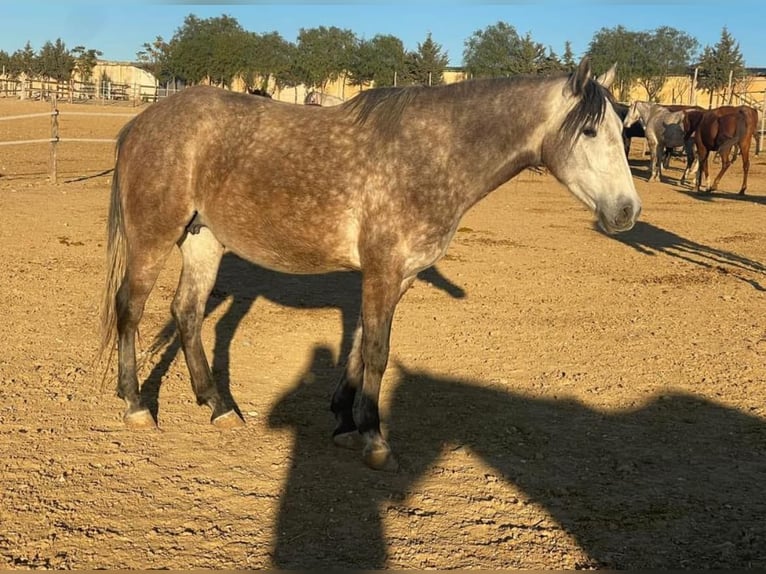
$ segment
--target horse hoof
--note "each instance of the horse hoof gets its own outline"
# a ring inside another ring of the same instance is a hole
[[[396,472],[398,469],[398,464],[390,449],[386,447],[377,446],[379,447],[372,449],[366,448],[363,454],[363,458],[366,465],[371,469],[388,472]]]
[[[336,446],[352,450],[358,450],[362,449],[364,442],[362,435],[357,430],[337,434],[333,436],[333,441]]]
[[[210,421],[214,426],[220,429],[230,429],[244,427],[245,423],[241,418],[233,409],[213,419]]]
[[[153,429],[157,427],[156,422],[148,409],[144,409],[137,411],[129,411],[124,414],[123,419],[124,422],[127,427],[133,429]]]

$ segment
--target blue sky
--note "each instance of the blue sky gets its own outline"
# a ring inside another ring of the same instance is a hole
[[[569,40],[577,58],[583,54],[594,34],[600,29],[622,25],[632,31],[649,31],[666,24],[697,38],[701,46],[716,44],[725,25],[738,42],[748,67],[766,67],[766,43],[762,40],[766,27],[766,2],[732,2],[727,15],[721,15],[723,3],[704,0],[671,3],[659,1],[639,3],[592,1],[493,2],[416,0],[392,2],[308,2],[304,1],[219,3],[120,1],[47,3],[19,0],[4,4],[0,21],[0,49],[10,53],[23,47],[28,40],[36,51],[47,41],[63,40],[69,49],[81,45],[103,51],[103,59],[133,61],[142,44],[160,36],[169,40],[190,12],[204,19],[227,14],[237,19],[246,30],[261,33],[277,31],[287,40],[295,42],[299,29],[329,26],[351,29],[359,38],[370,38],[377,34],[393,34],[403,41],[406,49],[415,50],[429,33],[448,55],[451,65],[461,66],[465,40],[475,32],[502,21],[514,26],[520,35],[531,33],[533,39],[550,47],[558,54],[563,53],[565,41]]]

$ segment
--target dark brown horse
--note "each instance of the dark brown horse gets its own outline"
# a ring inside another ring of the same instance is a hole
[[[708,159],[711,151],[717,151],[721,158],[722,168],[708,189],[708,193],[716,189],[722,177],[733,161],[730,153],[733,146],[739,146],[743,164],[743,179],[739,194],[745,194],[750,161],[749,153],[751,142],[757,126],[758,112],[754,108],[744,106],[723,106],[710,110],[686,110],[684,120],[684,128],[686,140],[693,136],[699,159],[700,167],[697,173],[695,190],[700,191],[703,172],[706,182],[708,178]]]
[[[365,462],[374,469],[393,468],[396,463],[381,433],[378,404],[381,380],[388,362],[390,330],[397,302],[419,274],[444,255],[461,218],[470,207],[528,166],[544,166],[595,214],[602,228],[610,233],[631,229],[642,208],[622,146],[621,125],[604,88],[614,79],[614,68],[597,82],[586,59],[569,75],[478,80],[430,88],[386,88],[367,91],[336,107],[301,106],[203,86],[188,89],[151,106],[126,125],[119,135],[108,220],[106,289],[104,294],[102,352],[118,344],[118,395],[128,403],[123,420],[130,426],[142,427],[156,424],[140,393],[136,367],[135,337],[148,295],[174,246],[180,247],[183,265],[172,307],[197,401],[212,408],[212,423],[223,427],[242,424],[231,401],[215,383],[202,345],[201,332],[204,311],[225,248],[263,267],[289,273],[321,273],[347,269],[362,270],[361,312],[342,379],[331,401],[336,418],[335,444],[362,447]]]

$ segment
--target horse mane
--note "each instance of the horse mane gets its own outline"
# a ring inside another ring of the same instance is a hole
[[[355,123],[362,125],[370,122],[384,135],[392,135],[401,123],[401,119],[405,109],[426,95],[438,97],[445,94],[460,93],[472,93],[486,86],[502,83],[506,85],[519,85],[529,84],[543,78],[548,79],[567,77],[567,84],[574,92],[575,72],[568,75],[535,76],[531,75],[520,75],[509,78],[493,78],[475,79],[436,87],[420,86],[394,87],[377,88],[361,92],[341,106],[346,112],[354,117]],[[567,139],[573,142],[585,126],[596,126],[600,124],[605,114],[607,101],[611,102],[615,101],[611,93],[593,79],[589,79],[583,87],[580,99],[566,117],[562,126],[562,130]]]
[[[585,127],[595,127],[601,124],[605,115],[607,102],[614,104],[615,99],[609,90],[591,78],[582,87],[581,96],[574,108],[567,115],[561,129],[565,140],[574,143]],[[576,72],[572,72],[568,78],[567,84],[572,91],[576,93]]]
[[[391,135],[400,124],[403,112],[420,93],[431,88],[420,86],[409,86],[405,87],[389,87],[379,88],[363,91],[349,101],[340,106],[349,113],[355,115],[355,122],[361,126],[373,119],[375,127],[384,134]]]

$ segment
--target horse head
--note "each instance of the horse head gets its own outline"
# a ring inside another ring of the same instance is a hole
[[[581,201],[595,213],[602,229],[609,234],[631,229],[641,210],[641,201],[637,194],[624,150],[623,137],[623,126],[618,115],[610,103],[612,98],[608,91],[615,77],[615,67],[597,79],[593,79],[589,61],[586,57],[570,77],[564,92],[566,100],[553,122],[559,122],[559,129],[553,131],[558,135],[551,136],[551,145],[544,146],[544,162],[557,179],[565,185]]]

